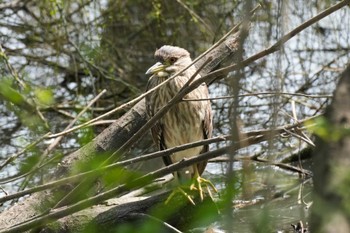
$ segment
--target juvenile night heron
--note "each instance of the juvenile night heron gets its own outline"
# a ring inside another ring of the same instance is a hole
[[[211,105],[209,100],[203,100],[201,101],[184,101],[180,102],[171,108],[156,124],[151,130],[153,139],[157,146],[161,150],[204,139],[210,138],[212,134],[212,114]],[[182,70],[192,63],[189,52],[183,48],[165,45],[155,52],[155,58],[159,61],[148,69],[146,74],[152,74],[148,81],[147,90],[152,88],[163,82],[174,74]],[[170,101],[190,78],[196,73],[196,67],[192,66],[162,86],[146,97],[146,106],[148,115],[152,117],[156,112]],[[206,167],[207,161],[204,161],[178,171],[175,175],[181,183],[192,178],[196,184],[192,184],[191,189],[199,189],[201,200],[203,197],[201,183],[205,183],[215,190],[212,184],[208,181],[200,177]],[[167,166],[171,164],[200,154],[208,151],[209,147],[206,145],[187,149],[162,158]],[[198,87],[184,97],[184,99],[209,99],[207,84],[203,83]],[[195,79],[199,78],[198,74]]]

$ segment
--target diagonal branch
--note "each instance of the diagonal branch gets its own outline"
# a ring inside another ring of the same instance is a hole
[[[44,184],[29,189],[5,196],[0,198],[0,203],[17,198],[30,194],[52,188],[57,187],[61,185],[74,182],[79,181],[83,178],[93,178],[103,173],[118,167],[123,166],[134,164],[138,162],[149,160],[173,154],[173,153],[195,147],[200,146],[206,145],[223,141],[232,140],[232,135],[222,135],[220,136],[185,144],[175,147],[164,150],[151,153],[140,156],[134,158],[116,162],[110,165],[102,167],[98,169],[93,170],[81,173]],[[266,141],[285,133],[286,129],[290,132],[298,131],[300,126],[306,122],[320,116],[315,116],[313,117],[307,118],[296,123],[279,127],[275,129],[265,130],[260,130],[243,133],[245,135],[243,139],[237,143],[237,148],[241,149],[260,142]]]

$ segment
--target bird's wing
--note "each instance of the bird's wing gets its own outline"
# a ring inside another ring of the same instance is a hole
[[[208,99],[205,105],[205,113],[204,118],[202,122],[203,134],[203,138],[206,139],[211,138],[212,136],[213,125],[212,120],[212,113],[211,104],[209,100]],[[208,89],[206,84],[202,84],[201,88],[203,88],[203,90],[202,91],[206,93],[205,96],[205,98],[209,98],[209,96]],[[204,146],[202,151],[200,152],[203,153],[204,153],[208,151],[209,149],[209,145],[205,145],[207,146]]]
[[[212,113],[210,101],[208,100],[207,104],[206,102],[205,116],[202,122],[203,135],[203,139],[207,139],[212,137],[213,124],[212,123]],[[208,161],[204,161],[197,164],[197,167],[199,174],[202,174],[206,166],[207,162]],[[204,145],[202,150],[201,153],[201,154],[206,152],[209,151],[209,144],[205,145]],[[208,90],[206,84],[205,85],[204,83],[207,94],[207,98],[209,97]]]
[[[159,150],[163,150],[168,148],[167,147],[165,143],[163,131],[163,126],[159,121],[151,128],[151,132],[154,143],[158,146]],[[148,81],[146,90],[148,91],[150,89],[154,87],[158,84],[155,78],[152,76]],[[146,104],[146,110],[149,116],[154,116],[156,112],[152,105],[148,104],[147,106]],[[167,166],[172,164],[173,163],[170,156],[163,156],[163,160],[165,165]],[[152,94],[146,96],[146,102],[150,102],[150,99]]]
[[[167,149],[167,147],[165,143],[163,131],[163,126],[161,123],[157,122],[151,129],[152,137],[156,145],[158,145],[159,149],[159,150],[163,150]],[[171,161],[171,156],[167,155],[165,156],[163,156],[163,161],[166,166],[173,164],[172,159]]]

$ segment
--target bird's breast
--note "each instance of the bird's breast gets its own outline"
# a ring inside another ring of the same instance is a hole
[[[163,134],[166,145],[168,148],[203,139],[203,132],[202,123],[205,116],[205,112],[207,107],[208,101],[183,101],[173,106],[160,120],[160,122],[163,127]],[[181,79],[181,76],[180,76],[170,81],[160,88],[153,94],[153,101],[156,112],[173,98],[183,86],[188,79]],[[185,96],[184,99],[193,99],[208,98],[207,94],[207,90],[200,89],[207,87],[200,86]]]

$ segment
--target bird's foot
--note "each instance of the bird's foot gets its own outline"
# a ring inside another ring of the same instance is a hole
[[[194,202],[195,197],[199,195],[201,201],[203,201],[205,196],[204,193],[208,193],[209,197],[213,200],[214,200],[212,193],[212,191],[216,193],[218,192],[212,182],[199,176],[195,177],[191,185],[190,186],[184,185],[180,186],[182,187],[177,187],[169,196],[165,202],[165,204],[168,204],[172,198],[174,198],[175,195],[180,194],[188,200],[191,204],[195,205],[195,200]],[[204,186],[205,190],[202,190]]]
[[[199,193],[199,195],[202,202],[204,199],[204,195],[203,186],[205,187],[210,198],[213,200],[213,196],[211,190],[215,192],[216,193],[218,193],[217,189],[215,187],[211,181],[203,178],[200,176],[196,176],[194,180],[190,187],[190,190],[197,190]]]
[[[184,196],[190,203],[191,201],[191,204],[195,205],[195,203],[193,199],[190,194],[183,189],[188,189],[188,187],[183,187],[185,188],[179,187],[177,187],[169,196],[165,202],[165,204],[168,204],[173,197],[178,194],[180,194]],[[191,191],[191,189],[188,190]]]

